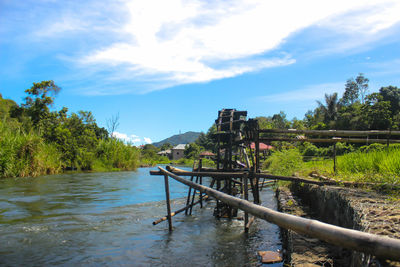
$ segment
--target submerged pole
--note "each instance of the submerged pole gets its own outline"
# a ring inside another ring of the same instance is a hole
[[[172,221],[171,212],[170,199],[169,184],[168,179],[168,175],[166,174],[164,174],[165,189],[166,195],[167,213],[168,222],[169,226],[169,230],[171,233],[172,229]]]

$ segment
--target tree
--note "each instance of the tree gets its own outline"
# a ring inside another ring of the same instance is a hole
[[[107,119],[107,128],[108,132],[113,139],[114,137],[114,133],[117,129],[119,125],[119,113],[116,114],[111,116],[113,117],[109,118],[111,119]]]
[[[277,129],[286,129],[290,127],[290,123],[289,122],[286,118],[286,114],[282,111],[281,110],[279,114],[274,114],[272,117],[273,127]]]
[[[368,89],[368,85],[369,79],[364,77],[364,74],[362,73],[358,73],[360,74],[356,77],[356,81],[360,97],[361,97],[361,103],[364,104],[366,95],[367,95]]]
[[[400,88],[398,88],[393,86],[390,86],[386,87],[381,87],[379,91],[380,95],[382,96],[382,100],[384,101],[388,101],[390,102],[390,106],[391,116],[393,117],[400,112]]]
[[[39,83],[33,83],[33,86],[25,91],[28,95],[25,99],[25,103],[23,105],[31,119],[34,125],[40,125],[39,122],[46,117],[49,113],[49,106],[54,103],[54,98],[59,92],[62,89],[56,85],[55,85],[54,81],[51,80],[47,81],[43,81]]]
[[[360,100],[361,103],[364,104],[365,100],[368,90],[368,85],[369,79],[364,77],[364,73],[359,73],[355,80],[352,78],[347,80],[346,84],[345,85],[345,91],[342,98],[339,102],[343,105],[352,105],[358,101]]]
[[[363,106],[363,110],[366,117],[367,116],[369,127],[369,129],[380,130],[385,130],[391,127],[392,121],[391,113],[390,108],[390,101],[384,101],[382,96],[378,93],[373,93],[366,97],[366,102]]]
[[[162,151],[168,150],[174,147],[169,143],[167,142],[168,143],[164,143],[160,148],[161,152]]]
[[[217,129],[217,128],[215,124],[213,124],[208,130],[206,134],[202,133],[199,136],[195,141],[196,144],[208,150],[210,150],[216,152],[216,143],[214,139],[213,138],[214,133],[216,133]]]
[[[203,148],[195,143],[191,143],[185,147],[184,154],[186,158],[193,158],[193,159],[197,158],[202,150],[204,150]]]
[[[339,101],[344,105],[351,105],[355,103],[358,99],[359,95],[359,89],[356,82],[355,83],[354,79],[348,79],[345,85],[345,91],[341,100]]]
[[[332,95],[325,94],[325,106],[322,102],[318,101],[317,102],[319,106],[319,107],[324,115],[324,121],[327,125],[328,124],[332,121],[336,121],[337,120],[338,110],[338,100],[337,93],[333,93]]]

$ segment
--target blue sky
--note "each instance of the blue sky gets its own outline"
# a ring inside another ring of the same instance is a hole
[[[316,107],[316,100],[322,100],[325,93],[343,92],[345,81],[361,72],[370,80],[370,92],[377,91],[380,87],[389,85],[400,86],[400,0],[368,0],[326,1],[314,0],[292,1],[287,0],[273,1],[258,0],[244,1],[204,1],[180,0],[158,1],[148,0],[138,1],[120,0],[110,1],[0,0],[0,94],[21,104],[25,89],[42,80],[52,80],[63,89],[56,99],[55,108],[68,107],[71,112],[82,110],[92,111],[100,126],[106,126],[106,120],[119,113],[118,135],[140,144],[163,139],[180,132],[193,131],[208,131],[221,108],[234,108],[248,111],[250,117],[269,116],[284,110],[289,118],[303,118],[306,111]]]

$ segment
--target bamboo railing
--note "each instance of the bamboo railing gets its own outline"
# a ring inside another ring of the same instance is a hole
[[[320,222],[320,221],[309,219],[283,213],[252,203],[246,200],[237,198],[213,189],[190,181],[164,169],[159,167],[160,172],[166,177],[168,176],[180,182],[227,204],[232,207],[235,207],[255,216],[284,228],[292,230],[301,234],[305,234],[338,246],[353,250],[362,252],[376,256],[380,258],[395,260],[400,260],[400,240],[344,228]],[[170,215],[168,219],[172,220]]]

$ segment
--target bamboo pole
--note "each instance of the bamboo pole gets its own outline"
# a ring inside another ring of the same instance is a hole
[[[281,133],[304,134],[309,135],[332,136],[357,136],[378,135],[400,135],[400,131],[375,130],[363,131],[341,130],[308,130],[286,129],[260,129],[259,132],[262,133]]]
[[[169,186],[168,179],[168,175],[166,174],[164,174],[165,189],[166,195],[167,215],[169,228],[170,233],[172,230],[172,221],[171,214],[170,197]]]
[[[396,140],[390,139],[392,140],[382,139],[372,139],[350,138],[335,138],[327,139],[329,138],[324,139],[320,138],[303,138],[295,139],[297,138],[275,137],[260,137],[259,141],[263,142],[276,141],[300,142],[322,143],[336,143],[340,142],[357,143],[382,143],[386,144],[388,141],[391,143],[400,143],[400,140]]]
[[[172,217],[182,212],[187,210],[191,207],[196,205],[200,203],[200,199],[193,204],[194,205],[189,204],[189,205],[182,208],[176,211],[171,213],[171,217]],[[165,216],[157,220],[152,223],[154,225],[156,225],[168,219],[168,215]],[[208,195],[204,197],[203,200],[205,200],[209,198]]]
[[[272,180],[279,180],[295,182],[299,182],[318,185],[320,186],[331,185],[343,186],[348,187],[371,186],[383,187],[388,188],[396,189],[400,188],[400,184],[391,184],[369,183],[358,182],[344,181],[337,181],[333,180],[327,181],[318,181],[310,179],[298,177],[273,175],[264,173],[256,173],[255,176],[259,178],[266,178]],[[181,176],[185,176],[198,175],[204,177],[210,176],[217,180],[221,179],[225,179],[227,177],[234,177],[239,178],[243,176],[246,172],[231,172],[227,173],[215,172],[190,172],[184,171],[176,168],[172,168],[175,170],[171,173],[178,174]],[[150,171],[150,175],[163,175],[163,173],[159,171]],[[174,171],[179,170],[181,171]]]
[[[335,245],[349,249],[358,251],[377,256],[376,257],[394,260],[400,260],[400,240],[344,228],[324,223],[317,221],[283,213],[258,205],[252,203],[248,201],[234,197],[210,188],[189,181],[159,167],[161,172],[186,185],[191,186],[204,193],[210,196],[220,200],[229,205],[238,208],[255,216],[284,228],[292,230],[301,234],[305,234],[322,240]]]

